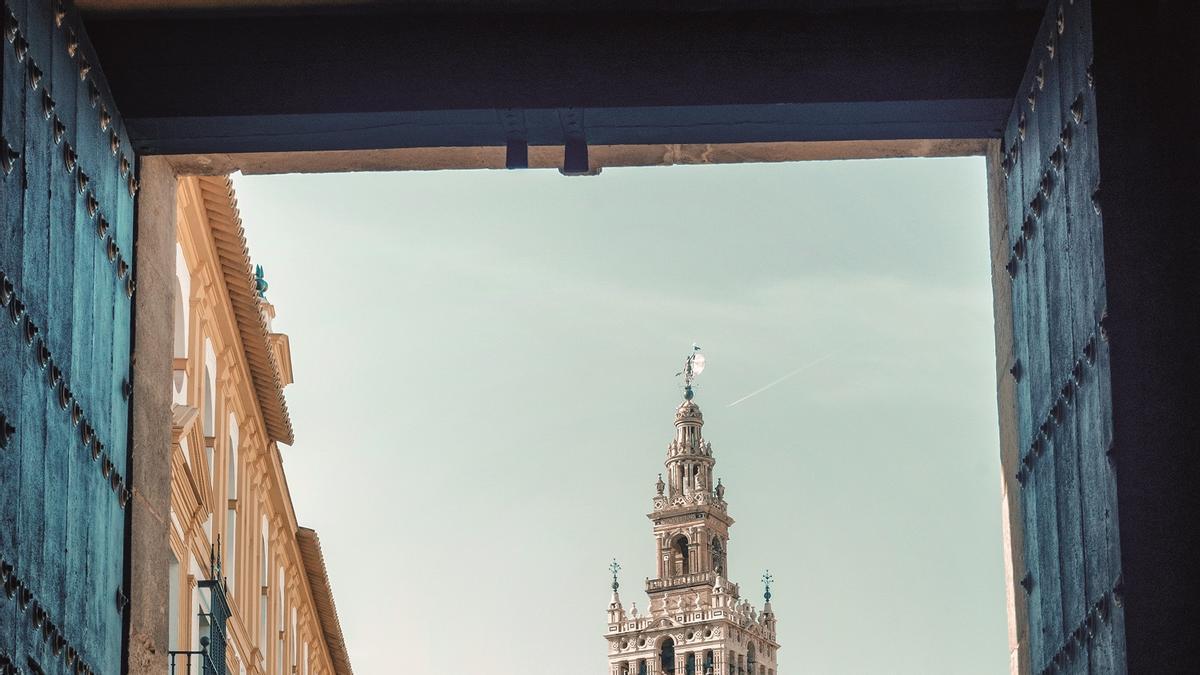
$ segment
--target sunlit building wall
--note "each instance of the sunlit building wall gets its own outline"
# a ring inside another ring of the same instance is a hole
[[[281,463],[280,446],[294,440],[282,389],[293,381],[288,336],[273,332],[274,307],[265,299],[266,285],[260,269],[252,268],[232,187],[227,177],[187,177],[179,179],[176,262],[170,532],[170,596],[164,604],[169,619],[169,646],[175,673],[202,672],[203,660],[224,658],[227,673],[246,675],[351,675],[351,670],[316,532],[298,525]],[[213,592],[202,583],[220,577],[229,612],[222,641],[213,637]],[[223,642],[225,654],[211,653]]]

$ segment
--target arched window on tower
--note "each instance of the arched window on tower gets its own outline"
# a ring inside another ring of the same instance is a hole
[[[681,576],[690,572],[688,539],[684,536],[680,535],[674,539],[672,544],[673,564],[673,576]]]
[[[660,663],[662,673],[674,675],[675,671],[675,644],[671,636],[664,639],[660,649]]]
[[[713,537],[710,543],[711,561],[711,565],[712,569],[715,573],[723,575],[725,566],[725,553],[722,541],[719,537]]]
[[[696,670],[696,654],[694,652],[686,654],[685,665],[685,675],[697,675]]]
[[[756,675],[756,669],[755,667],[757,662],[755,644],[752,642],[748,645],[746,661],[747,667],[747,672],[751,675]]]
[[[713,650],[708,650],[704,652],[703,665],[703,669],[702,671],[703,675],[715,675],[715,656]]]

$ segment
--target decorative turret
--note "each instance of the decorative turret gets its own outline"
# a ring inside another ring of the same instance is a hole
[[[667,497],[672,500],[681,497],[686,499],[702,495],[710,497],[713,483],[711,474],[714,463],[711,445],[702,439],[703,416],[698,405],[692,400],[685,400],[676,410],[675,419],[676,435],[668,445],[666,466],[668,478],[667,483]]]
[[[774,636],[775,630],[776,618],[772,607],[771,600],[772,596],[771,589],[771,585],[774,580],[773,575],[766,569],[762,579],[764,584],[764,598],[765,602],[760,620],[770,635]]]
[[[608,620],[610,624],[618,624],[624,621],[624,612],[618,591],[619,587],[618,575],[621,568],[615,557],[609,567],[612,577],[612,594],[608,610]]]

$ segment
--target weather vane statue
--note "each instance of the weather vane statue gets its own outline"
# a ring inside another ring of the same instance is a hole
[[[612,589],[614,592],[618,590],[619,586],[618,578],[618,574],[621,568],[615,557],[609,567],[612,574]]]
[[[690,401],[694,395],[692,388],[692,384],[696,377],[704,370],[706,362],[705,356],[701,352],[699,346],[693,343],[692,349],[685,361],[685,366],[683,370],[676,374],[676,376],[682,375],[684,379],[685,389],[685,398]]]
[[[771,590],[771,584],[775,579],[767,569],[762,578],[764,586],[764,598],[767,603],[769,603],[772,597]]]

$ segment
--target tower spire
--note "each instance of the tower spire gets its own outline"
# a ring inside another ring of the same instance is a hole
[[[706,504],[714,501],[713,461],[710,444],[703,440],[702,429],[704,422],[700,408],[695,401],[693,388],[696,377],[704,370],[706,360],[698,345],[694,345],[685,360],[684,368],[676,376],[683,376],[685,389],[684,401],[677,407],[675,414],[676,437],[668,444],[665,467],[668,480],[657,485],[659,495],[655,502],[664,505]]]

